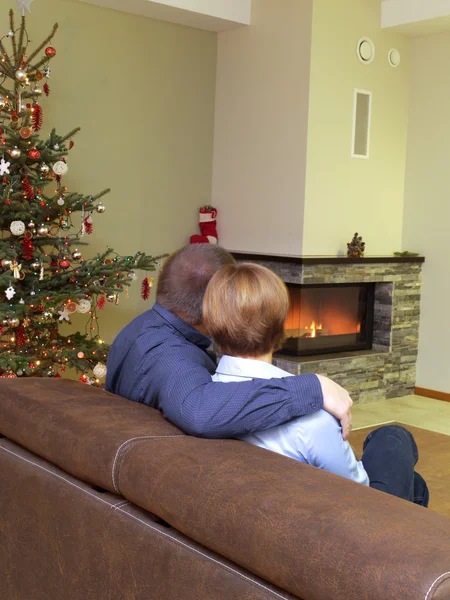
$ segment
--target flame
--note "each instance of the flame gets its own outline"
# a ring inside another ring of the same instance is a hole
[[[322,330],[323,326],[322,327],[322,323],[316,324],[316,322],[314,320],[311,324],[310,328],[311,332],[310,336],[311,338],[315,338],[316,337],[316,333],[318,330]]]

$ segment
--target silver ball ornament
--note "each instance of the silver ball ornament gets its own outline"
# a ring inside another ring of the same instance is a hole
[[[45,163],[43,163],[40,167],[40,172],[45,175],[47,175],[50,171],[50,167]]]
[[[6,269],[8,269],[10,268],[11,260],[4,258],[1,262],[1,266]]]
[[[22,82],[23,80],[24,82],[27,77],[27,73],[22,69],[18,69],[15,74],[15,76],[17,80]]]
[[[137,276],[135,272],[134,271],[130,271],[127,275],[127,278],[130,280],[136,280],[137,278]]]
[[[40,263],[35,261],[36,262],[34,262],[30,265],[33,270],[37,271],[40,267]]]
[[[9,149],[9,151],[8,151],[11,157],[11,158],[16,159],[20,158],[21,154],[21,150],[19,148],[16,147]]]
[[[65,201],[63,197],[62,196],[58,198],[57,203],[59,206],[63,206],[65,203]]]
[[[63,219],[60,223],[60,226],[62,230],[68,230],[70,229],[70,225],[68,221],[64,220]]]
[[[46,225],[42,224],[38,229],[37,231],[38,235],[43,236],[47,235],[48,233],[48,228]]]
[[[79,261],[80,260],[82,256],[81,252],[77,249],[76,248],[72,254],[72,258],[77,261]]]
[[[35,229],[36,226],[34,222],[32,221],[30,221],[27,226],[28,228],[28,229],[32,230]]]
[[[14,317],[9,319],[9,325],[14,328],[16,328],[19,326],[20,322],[20,321],[18,318]]]
[[[106,300],[109,302],[115,302],[116,300],[116,294],[109,294],[106,296]]]
[[[105,212],[106,208],[107,207],[103,204],[98,204],[96,207],[96,212],[100,214]]]
[[[54,369],[50,367],[46,372],[46,376],[49,377],[53,377],[55,373]]]

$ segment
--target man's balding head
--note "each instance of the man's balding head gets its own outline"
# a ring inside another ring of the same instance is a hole
[[[193,244],[184,247],[169,256],[161,270],[159,277],[157,293],[157,302],[162,306],[175,314],[194,327],[202,324],[202,310],[203,298],[210,279],[223,265],[235,263],[233,257],[225,250],[219,246],[210,244]]]

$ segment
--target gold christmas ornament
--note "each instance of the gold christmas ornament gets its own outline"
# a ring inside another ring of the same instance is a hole
[[[48,228],[46,225],[42,224],[38,229],[37,231],[38,235],[43,236],[47,235],[48,233]]]
[[[50,171],[50,167],[45,163],[43,163],[40,167],[40,172],[45,175],[47,175]]]
[[[15,74],[16,79],[19,81],[24,82],[27,77],[27,73],[22,69],[18,69]]]
[[[100,214],[105,212],[106,208],[107,207],[103,204],[98,204],[96,207],[96,212]]]
[[[16,328],[19,326],[20,322],[20,321],[18,318],[14,317],[9,319],[9,325],[14,328]]]
[[[85,355],[83,355],[85,354],[81,351],[77,353],[77,356],[79,359],[83,359]]]
[[[8,151],[11,157],[11,158],[16,159],[20,158],[21,154],[21,150],[19,148],[15,147],[8,150]]]

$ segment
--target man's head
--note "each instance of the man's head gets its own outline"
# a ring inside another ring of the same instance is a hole
[[[242,357],[253,358],[266,355],[279,348],[284,336],[284,325],[289,309],[289,298],[286,286],[271,270],[253,263],[243,263],[223,266],[212,278],[205,293],[203,308],[203,319],[206,328],[224,354]]]
[[[202,308],[203,298],[208,284],[213,275],[224,265],[234,264],[234,259],[227,251],[218,246],[210,244],[192,244],[182,248],[173,254],[165,261],[159,276],[157,292],[157,302],[165,308],[178,316],[191,325],[197,327],[202,324]]]

